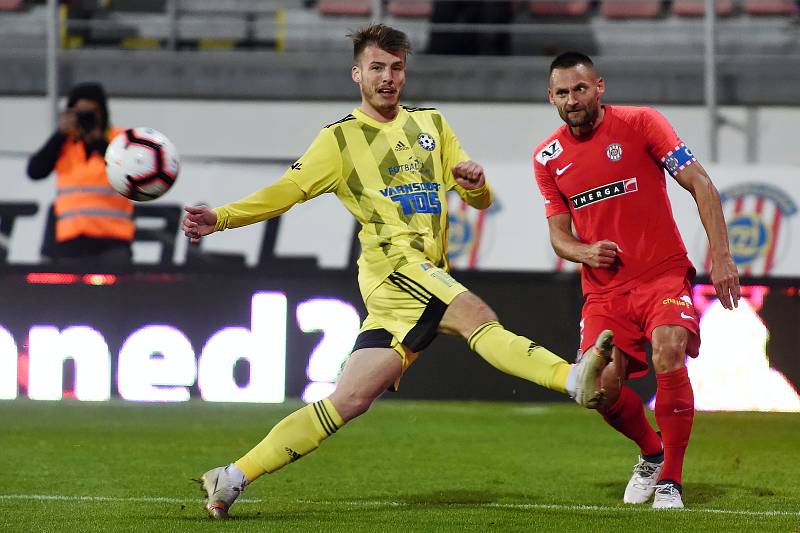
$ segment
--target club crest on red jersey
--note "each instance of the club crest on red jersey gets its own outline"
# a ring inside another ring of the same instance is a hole
[[[621,144],[617,143],[611,143],[606,149],[606,155],[610,160],[615,162],[621,160],[622,156],[622,148]]]

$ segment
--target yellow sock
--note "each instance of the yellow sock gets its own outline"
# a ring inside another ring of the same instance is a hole
[[[343,420],[328,398],[308,405],[292,413],[275,425],[267,436],[256,446],[235,462],[245,475],[249,483],[266,473],[271,473],[315,450],[323,440],[330,436],[345,424]]]
[[[481,325],[473,332],[468,341],[471,349],[480,355],[488,362],[505,373],[519,377],[559,392],[566,393],[566,381],[571,365],[565,360],[527,338],[515,334],[505,329],[497,321],[490,321]]]

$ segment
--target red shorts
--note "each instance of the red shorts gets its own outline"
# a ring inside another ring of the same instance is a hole
[[[592,347],[598,334],[605,329],[613,330],[615,337],[614,344],[629,356],[627,368],[628,377],[638,377],[646,374],[649,368],[645,348],[645,341],[651,342],[653,329],[663,325],[679,325],[690,331],[686,354],[692,357],[698,356],[700,343],[699,328],[699,317],[694,307],[691,296],[691,285],[685,267],[668,271],[652,279],[622,290],[588,295],[582,310],[581,331],[581,353]]]

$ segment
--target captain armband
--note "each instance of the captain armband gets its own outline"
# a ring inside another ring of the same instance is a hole
[[[664,169],[673,177],[687,166],[697,161],[692,152],[684,143],[681,143],[669,152],[661,159],[661,163]]]

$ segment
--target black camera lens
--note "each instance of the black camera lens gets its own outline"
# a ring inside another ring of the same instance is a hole
[[[86,132],[94,130],[97,124],[96,116],[94,112],[90,111],[77,111],[76,116],[77,122],[80,129]]]

